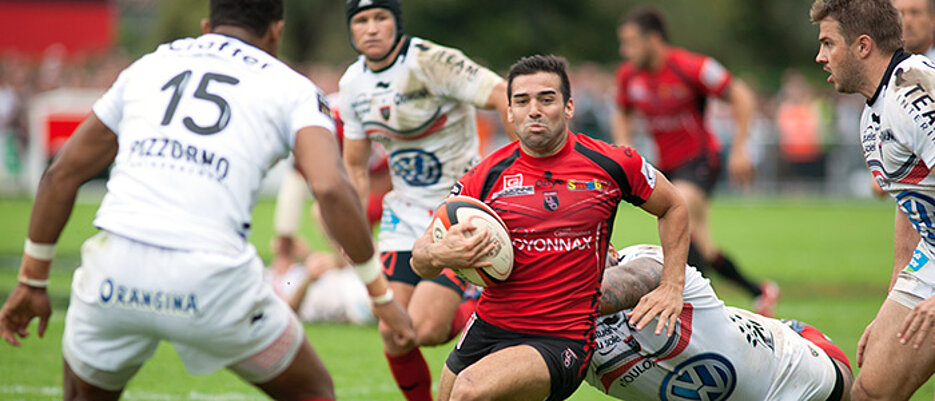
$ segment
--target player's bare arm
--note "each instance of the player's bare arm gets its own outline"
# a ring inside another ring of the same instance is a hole
[[[684,200],[674,187],[662,174],[658,174],[656,186],[649,198],[641,207],[657,217],[659,238],[666,258],[663,267],[659,286],[641,299],[629,316],[631,323],[636,325],[637,330],[642,330],[654,317],[659,317],[655,330],[656,335],[661,334],[664,327],[668,324],[666,335],[671,336],[674,331],[676,322],[682,308],[682,292],[684,288],[684,267],[686,263],[690,238],[688,209]]]
[[[434,278],[446,267],[454,269],[471,268],[484,268],[492,265],[491,261],[483,261],[482,258],[494,249],[495,245],[490,239],[490,233],[483,227],[478,228],[468,223],[460,223],[452,226],[442,240],[433,243],[431,233],[432,227],[430,226],[421,237],[417,239],[413,247],[412,256],[410,263],[415,273],[424,278]]]
[[[489,96],[485,106],[486,109],[496,109],[501,119],[505,131],[510,141],[514,141],[518,139],[513,124],[509,123],[507,115],[508,111],[508,103],[506,86],[506,82],[502,81],[495,86]]]
[[[344,161],[348,174],[360,201],[361,205],[367,205],[370,191],[369,174],[369,161],[371,154],[371,141],[368,139],[353,139],[345,138],[343,154]]]
[[[601,296],[599,300],[600,314],[604,315],[616,313],[623,310],[635,307],[641,298],[657,287],[660,283],[662,270],[662,263],[652,258],[642,257],[633,260],[622,266],[613,266],[605,270],[601,287]]]
[[[117,136],[92,113],[76,130],[57,158],[44,174],[40,182],[30,218],[28,237],[30,241],[40,244],[55,244],[70,216],[78,190],[82,184],[102,171],[114,160],[118,147]],[[22,283],[29,280],[44,281],[48,279],[51,260],[42,260],[24,254],[19,274],[21,282],[14,288],[0,313],[0,334],[6,341],[15,346],[19,345],[16,335],[22,338],[28,335],[26,328],[33,318],[40,317],[38,330],[39,336],[43,336],[51,311],[46,289]]]
[[[632,121],[633,113],[631,109],[618,106],[613,110],[611,121],[612,134],[615,144],[619,146],[627,146],[632,147],[632,142],[630,128],[630,121]]]
[[[754,171],[753,164],[746,150],[746,144],[751,122],[755,112],[756,102],[755,95],[748,85],[738,78],[735,78],[726,92],[725,96],[732,106],[734,114],[736,130],[734,134],[733,143],[728,162],[729,177],[733,183],[743,186],[748,186],[754,178]]]

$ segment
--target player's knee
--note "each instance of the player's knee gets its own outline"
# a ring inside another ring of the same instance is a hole
[[[484,401],[489,399],[489,397],[485,396],[482,390],[474,381],[470,375],[463,371],[456,379],[451,391],[450,401]]]
[[[896,400],[895,395],[885,395],[879,390],[868,389],[859,378],[853,385],[850,392],[850,401],[880,401],[893,399]]]
[[[450,329],[451,324],[440,324],[437,322],[429,320],[421,320],[423,321],[414,322],[414,327],[416,334],[417,344],[422,345],[431,346],[443,344],[449,339]]]

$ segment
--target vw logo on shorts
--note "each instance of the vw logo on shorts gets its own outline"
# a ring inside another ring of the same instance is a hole
[[[428,186],[438,182],[442,173],[442,164],[434,154],[418,149],[411,148],[398,150],[390,155],[390,165],[393,171],[393,174],[402,179],[408,184],[412,186]]]
[[[735,369],[727,359],[720,355],[712,353],[704,353],[693,357],[678,365],[673,372],[667,375],[660,388],[660,399],[664,401],[720,401],[727,400],[736,386],[737,378]]]

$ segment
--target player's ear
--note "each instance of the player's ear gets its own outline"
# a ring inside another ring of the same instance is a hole
[[[860,58],[865,58],[869,56],[874,46],[873,41],[868,35],[864,34],[859,36],[855,40],[857,53]]]
[[[202,30],[202,32],[206,34],[211,32],[212,31],[210,21],[208,18],[204,18],[200,20],[200,26]]]
[[[573,117],[574,113],[574,102],[573,98],[569,98],[565,103],[564,111],[565,117],[566,120],[570,120]]]
[[[280,43],[285,24],[284,20],[279,20],[271,23],[269,28],[269,32],[273,35],[274,40],[278,43]]]

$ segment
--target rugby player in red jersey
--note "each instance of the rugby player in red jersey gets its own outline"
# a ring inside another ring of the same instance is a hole
[[[748,87],[712,58],[672,46],[668,42],[668,34],[662,14],[651,6],[637,10],[626,16],[619,27],[620,53],[627,61],[620,66],[616,74],[618,87],[617,110],[613,115],[613,135],[618,145],[630,146],[629,124],[633,110],[638,110],[646,119],[658,152],[657,167],[677,188],[688,204],[692,227],[689,263],[703,270],[710,267],[746,290],[756,299],[755,312],[771,317],[779,296],[779,288],[774,282],[765,282],[759,286],[742,274],[733,261],[722,252],[713,241],[708,226],[708,199],[714,187],[721,168],[718,140],[704,124],[704,109],[708,96],[721,97],[728,101],[734,109],[736,130],[727,169],[731,180],[740,185],[748,185],[753,179],[753,166],[745,149],[746,137],[755,106],[754,95]]]
[[[509,118],[520,139],[491,154],[460,179],[451,193],[475,197],[493,208],[506,223],[513,241],[515,262],[511,276],[504,282],[489,287],[483,291],[476,311],[447,360],[439,384],[438,400],[489,399],[532,400],[560,400],[569,397],[584,379],[594,346],[594,335],[602,273],[618,205],[624,200],[658,216],[660,241],[667,255],[660,287],[643,297],[629,318],[640,331],[657,315],[656,335],[671,335],[682,306],[682,293],[689,238],[688,210],[674,186],[632,149],[609,145],[581,134],[569,133],[568,121],[575,112],[564,60],[554,56],[534,56],[521,59],[511,67],[508,77]],[[434,277],[444,268],[474,268],[490,266],[480,258],[490,250],[489,233],[464,223],[453,226],[444,239],[434,244],[428,231],[415,243],[411,267],[423,277]]]

